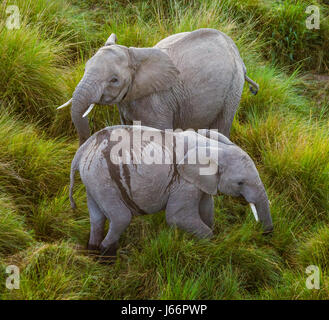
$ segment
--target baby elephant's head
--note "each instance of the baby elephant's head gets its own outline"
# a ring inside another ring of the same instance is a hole
[[[247,153],[232,143],[218,143],[218,147],[213,145],[210,147],[199,147],[197,151],[198,164],[187,164],[179,165],[180,174],[188,181],[195,184],[204,192],[214,195],[220,192],[226,195],[237,197],[242,196],[250,205],[257,222],[259,220],[263,225],[266,234],[272,232],[273,228],[269,205],[269,201],[263,184],[254,163]]]
[[[273,228],[269,205],[269,201],[263,184],[259,176],[259,174],[252,159],[242,150],[236,146],[230,146],[227,151],[223,153],[223,158],[219,164],[218,177],[219,175],[218,190],[222,193],[236,197],[241,196],[249,203],[257,221],[259,219],[262,223],[266,232],[271,232]]]

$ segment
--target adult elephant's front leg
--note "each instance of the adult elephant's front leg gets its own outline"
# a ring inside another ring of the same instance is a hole
[[[176,122],[175,117],[179,117],[175,112],[172,99],[165,97],[170,93],[165,93],[161,92],[161,93],[154,94],[149,97],[142,98],[132,102],[128,103],[120,104],[119,109],[121,122],[126,125],[131,125],[135,122],[140,122],[141,126],[146,126],[163,130],[169,129],[173,129]]]
[[[201,197],[201,191],[194,186],[190,184],[188,184],[172,194],[169,197],[166,209],[166,217],[167,223],[171,226],[176,226],[188,232],[193,234],[199,238],[210,238],[213,234],[211,229],[201,218],[199,214],[199,204]]]

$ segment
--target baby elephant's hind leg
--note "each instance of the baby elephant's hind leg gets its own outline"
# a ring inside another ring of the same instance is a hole
[[[106,219],[105,215],[103,213],[93,198],[87,190],[87,203],[89,211],[90,217],[90,221],[91,229],[90,236],[88,244],[88,250],[99,250],[99,247],[104,237],[104,227]]]
[[[108,197],[104,202],[104,212],[106,216],[110,221],[110,227],[108,232],[106,236],[102,242],[100,246],[100,251],[101,255],[111,257],[116,256],[116,252],[118,248],[118,242],[121,235],[129,225],[132,217],[131,211],[125,205],[120,198],[116,197]]]

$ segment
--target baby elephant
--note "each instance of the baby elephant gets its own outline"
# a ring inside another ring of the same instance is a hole
[[[81,178],[86,188],[88,206],[90,214],[91,229],[88,250],[99,250],[101,255],[112,256],[116,253],[120,236],[128,226],[133,215],[150,214],[166,209],[166,222],[172,226],[176,226],[201,238],[211,237],[214,212],[213,196],[220,192],[227,195],[244,197],[250,203],[257,221],[261,221],[266,233],[271,232],[273,228],[267,195],[254,163],[246,153],[224,136],[214,131],[205,130],[177,132],[160,130],[143,126],[127,126],[122,125],[106,128],[94,134],[79,148],[72,162],[71,173],[70,199],[72,208],[76,207],[72,196],[75,171],[79,170]],[[110,228],[104,239],[104,225],[106,218],[110,220]]]

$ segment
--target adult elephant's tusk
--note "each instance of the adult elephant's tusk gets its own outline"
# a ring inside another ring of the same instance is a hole
[[[257,210],[254,204],[253,203],[249,203],[249,204],[254,215],[256,221],[258,222],[259,219],[258,218]]]
[[[57,106],[57,110],[63,108],[67,106],[71,103],[72,99],[71,97],[71,99],[62,105],[58,107]]]
[[[85,113],[84,113],[82,117],[84,118],[85,117],[90,113],[93,108],[95,104],[91,104]]]

